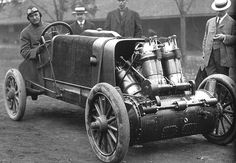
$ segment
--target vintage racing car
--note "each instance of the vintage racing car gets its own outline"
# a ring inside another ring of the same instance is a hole
[[[87,30],[81,35],[73,35],[69,25],[63,22],[54,22],[45,28],[42,34],[42,45],[46,48],[35,60],[25,60],[20,64],[18,69],[11,69],[6,73],[4,85],[4,97],[6,110],[10,118],[17,121],[22,119],[25,111],[27,96],[31,96],[34,101],[40,95],[44,95],[73,104],[85,107],[85,122],[87,133],[92,149],[100,160],[104,162],[119,162],[126,156],[129,146],[159,140],[180,137],[197,134],[201,134],[211,142],[222,145],[232,142],[236,135],[236,101],[235,84],[229,77],[219,74],[212,75],[203,80],[197,89],[193,80],[187,82],[182,71],[180,49],[178,48],[175,35],[168,37],[130,38],[122,38],[116,32],[108,31]]]

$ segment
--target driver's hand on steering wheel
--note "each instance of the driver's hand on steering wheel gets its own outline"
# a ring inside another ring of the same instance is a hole
[[[52,39],[55,35],[58,35],[56,34],[57,33],[57,31],[46,32],[45,35],[43,37],[44,38],[44,41],[52,40]],[[42,43],[46,43],[44,42],[41,39]],[[42,38],[41,38],[42,39]]]
[[[40,44],[36,51],[36,54],[38,54],[42,53],[45,48],[44,46],[45,46],[43,43],[41,46]]]

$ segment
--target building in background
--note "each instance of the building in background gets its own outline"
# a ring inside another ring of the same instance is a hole
[[[164,0],[129,0],[128,7],[138,12],[142,20],[142,24],[145,36],[149,36],[151,34],[155,34],[158,36],[167,36],[175,34],[178,38],[178,42],[182,50],[201,50],[201,45],[204,34],[205,26],[207,20],[214,15],[214,11],[208,6],[211,6],[212,0]],[[19,31],[21,31],[27,22],[26,16],[24,12],[27,7],[33,2],[29,0],[26,0],[17,6],[12,5],[8,5],[2,12],[0,9],[0,43],[6,42],[13,43],[17,43],[18,41]],[[108,12],[113,9],[115,9],[117,5],[115,0],[89,0],[94,4],[88,4],[87,7],[91,7],[91,5],[96,5],[92,13],[89,18],[95,23],[97,27],[103,27],[104,21]],[[55,16],[55,7],[52,0],[41,0],[37,2],[43,8],[42,12],[44,16],[43,19],[46,21],[51,22],[57,20],[58,16]],[[70,23],[73,19],[73,15],[71,15],[72,9],[70,6],[68,6],[63,14],[63,21]],[[235,17],[234,13],[233,8],[235,8],[236,2],[232,0],[232,5],[229,14]]]

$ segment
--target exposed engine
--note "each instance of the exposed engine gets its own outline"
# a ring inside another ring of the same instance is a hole
[[[176,39],[175,35],[165,38],[159,38],[155,36],[148,38],[145,42],[141,42],[137,43],[132,56],[129,60],[125,60],[121,56],[121,62],[117,63],[116,70],[119,85],[124,93],[132,95],[144,95],[155,96],[168,93],[169,92],[181,92],[189,90],[193,87],[192,83],[186,82],[184,76],[182,72],[181,60],[181,53],[177,45]],[[164,39],[163,43],[159,42]]]
[[[138,42],[135,47],[134,52],[130,59],[126,60],[121,56],[119,61],[117,61],[116,68],[117,85],[121,88],[125,101],[129,117],[130,125],[130,131],[131,137],[130,144],[133,144],[156,140],[183,136],[201,133],[207,133],[212,131],[216,122],[219,111],[216,108],[217,99],[213,95],[215,87],[215,81],[209,81],[204,89],[196,91],[194,82],[192,81],[187,82],[182,71],[181,60],[181,53],[177,45],[176,36],[174,35],[167,38],[150,37],[143,42]]]

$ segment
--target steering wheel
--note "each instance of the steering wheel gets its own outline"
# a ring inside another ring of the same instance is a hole
[[[71,27],[67,23],[60,21],[56,21],[58,22],[54,22],[50,24],[42,31],[41,36],[41,37],[43,44],[51,42],[52,38],[55,36],[60,34],[61,35],[72,35],[73,33]]]

